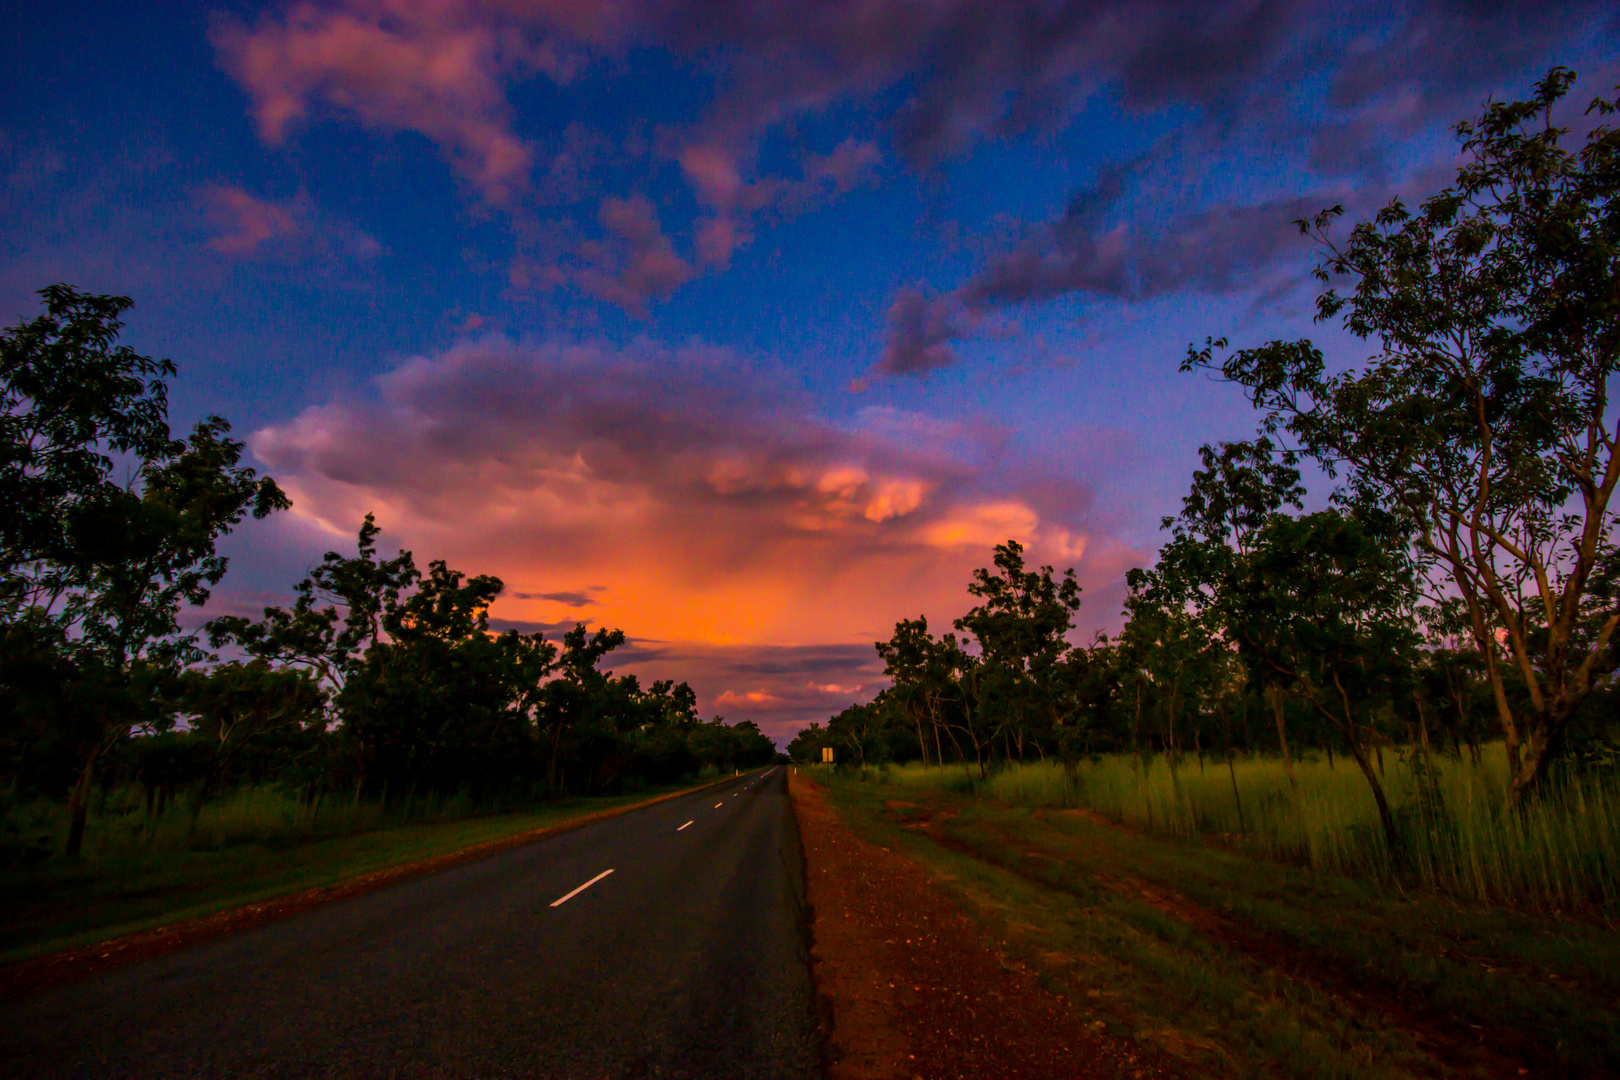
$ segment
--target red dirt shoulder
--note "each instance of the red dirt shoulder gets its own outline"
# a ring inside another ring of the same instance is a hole
[[[920,864],[899,852],[863,841],[848,829],[826,803],[822,789],[801,775],[792,775],[789,785],[805,851],[807,892],[812,914],[812,971],[831,1015],[828,1075],[833,1080],[944,1080],[958,1078],[1009,1080],[1163,1075],[1138,1046],[1104,1035],[1097,1020],[1077,1013],[1066,1001],[1041,987],[1033,973],[985,943],[981,929],[932,880]]]

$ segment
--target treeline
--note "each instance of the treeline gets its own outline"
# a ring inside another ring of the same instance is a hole
[[[170,434],[166,386],[176,369],[116,343],[127,298],[89,295],[55,284],[42,290],[45,312],[0,334],[0,745],[0,796],[8,803],[62,799],[68,809],[64,853],[78,855],[93,797],[119,784],[139,784],[150,818],[182,797],[194,819],[207,801],[244,786],[275,785],[314,805],[335,794],[392,804],[430,795],[459,795],[480,806],[549,798],[564,792],[596,793],[771,762],[777,750],[754,724],[700,720],[690,686],[615,675],[601,665],[626,639],[622,631],[576,627],[558,640],[490,627],[489,609],[503,589],[497,577],[465,574],[436,560],[421,569],[409,551],[380,558],[372,516],[361,525],[354,556],[331,552],[295,587],[292,606],[266,608],[259,620],[226,616],[193,633],[182,629],[181,611],[203,605],[228,568],[216,542],[241,524],[291,506],[275,482],[240,464],[243,447],[222,418],[211,415],[182,440]]]
[[[1300,753],[1316,753],[1356,769],[1358,752],[1381,775],[1385,755],[1444,754],[1478,761],[1483,744],[1501,737],[1493,694],[1477,652],[1467,646],[1454,624],[1458,606],[1409,608],[1396,636],[1391,625],[1316,641],[1306,625],[1297,639],[1270,641],[1289,648],[1286,659],[1314,661],[1301,678],[1272,677],[1265,654],[1242,645],[1206,611],[1188,610],[1162,588],[1172,562],[1131,573],[1125,625],[1116,636],[1098,635],[1085,646],[1068,641],[1078,604],[1065,604],[1061,594],[1074,573],[1026,567],[1022,545],[1013,539],[995,548],[994,567],[976,570],[971,595],[989,598],[936,637],[925,616],[897,623],[893,637],[875,645],[891,683],[874,698],[801,730],[787,749],[796,762],[820,761],[823,747],[833,748],[836,761],[860,765],[912,762],[959,765],[981,778],[1000,761],[1054,761],[1072,765],[1105,752],[1222,762],[1231,754],[1277,754],[1287,767]],[[1612,681],[1593,689],[1566,732],[1564,767],[1620,773],[1620,689]],[[1335,701],[1323,699],[1318,680],[1337,676],[1352,704],[1348,737]],[[1510,701],[1522,707],[1529,700],[1528,687],[1511,671],[1503,676]],[[1278,514],[1273,537],[1324,523]],[[1265,579],[1278,550],[1256,550],[1250,570]],[[1339,632],[1342,612],[1329,605],[1319,612],[1322,626]],[[1356,527],[1330,513],[1327,519],[1350,531]],[[1259,619],[1250,611],[1245,626],[1258,629]],[[1336,645],[1310,654],[1305,646]]]
[[[1435,752],[1475,752],[1482,739],[1503,741],[1514,798],[1534,798],[1559,770],[1615,768],[1620,751],[1614,670],[1620,665],[1620,558],[1612,496],[1620,478],[1620,418],[1608,394],[1620,360],[1620,134],[1598,122],[1576,149],[1551,114],[1575,81],[1573,71],[1552,70],[1528,102],[1492,104],[1478,121],[1457,125],[1465,161],[1454,184],[1411,209],[1398,199],[1341,238],[1333,234],[1339,206],[1294,224],[1319,247],[1317,321],[1335,321],[1374,350],[1367,361],[1336,371],[1308,339],[1230,350],[1224,338],[1191,348],[1182,367],[1240,388],[1260,415],[1254,439],[1208,446],[1156,565],[1131,572],[1122,633],[1079,648],[1065,640],[1080,598],[1072,575],[1025,569],[1021,547],[1008,542],[968,588],[981,602],[937,639],[924,619],[902,622],[878,649],[894,684],[869,705],[856,706],[801,735],[793,750],[802,759],[831,744],[845,757],[962,761],[983,770],[992,759],[1076,758],[1107,749],[1178,756],[1267,748],[1288,759],[1305,746],[1343,756],[1367,778],[1393,852],[1399,847],[1382,781],[1385,754],[1401,752],[1420,773]],[[1333,483],[1329,497],[1307,513],[1304,467]],[[1620,100],[1597,98],[1587,112],[1611,116]]]

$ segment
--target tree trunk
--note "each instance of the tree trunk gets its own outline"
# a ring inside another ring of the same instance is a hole
[[[86,756],[79,779],[70,797],[68,809],[70,824],[64,854],[69,859],[77,859],[80,855],[87,818],[88,805],[93,784],[95,771],[102,749],[101,744],[96,742]]]
[[[959,760],[963,765],[965,774],[970,774],[966,757],[960,742],[955,735],[953,727],[946,727],[947,734],[952,738],[953,746],[957,751]]]
[[[1340,724],[1342,732],[1346,737],[1349,750],[1368,783],[1373,795],[1392,860],[1399,866],[1403,860],[1403,848],[1384,791],[1371,763],[1357,741],[1354,716],[1342,683],[1334,671],[1333,679],[1343,710],[1342,722],[1318,702],[1318,708],[1332,721]]]
[[[549,757],[548,774],[548,786],[553,798],[559,793],[559,784],[558,769],[560,742],[563,727],[563,723],[560,719],[556,726]]]
[[[1141,766],[1142,758],[1140,744],[1141,685],[1138,680],[1135,697],[1135,706],[1132,723],[1131,734],[1134,760],[1137,765]]]
[[[1286,772],[1292,788],[1297,791],[1297,783],[1291,754],[1285,731],[1285,717],[1280,688],[1268,686],[1265,692],[1272,706],[1282,756]]]
[[[1176,733],[1175,716],[1177,704],[1179,680],[1179,670],[1177,676],[1173,678],[1169,696],[1166,718],[1167,748],[1172,761],[1179,755],[1179,744]],[[1174,770],[1172,763],[1172,775]]]
[[[1392,860],[1399,866],[1403,860],[1403,848],[1384,793],[1375,773],[1372,764],[1358,748],[1352,745],[1351,750],[1354,759],[1367,780],[1373,795]]]
[[[1227,762],[1229,769],[1229,775],[1234,796],[1234,800],[1239,818],[1240,834],[1246,837],[1247,832],[1245,818],[1238,787],[1235,778],[1235,770],[1232,759],[1231,746],[1227,746]]]
[[[1521,755],[1512,779],[1511,790],[1515,802],[1521,803],[1533,797],[1544,781],[1562,743],[1571,710],[1563,710],[1563,716],[1549,708],[1532,718],[1529,735],[1521,746]]]

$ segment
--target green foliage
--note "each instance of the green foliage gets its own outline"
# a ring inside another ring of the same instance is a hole
[[[66,851],[78,853],[95,768],[102,755],[137,728],[156,724],[181,668],[203,657],[192,636],[180,632],[181,606],[203,604],[228,565],[214,545],[251,514],[257,519],[291,505],[273,481],[240,464],[243,444],[229,438],[229,424],[210,415],[183,441],[169,435],[165,378],[174,374],[173,365],[115,345],[127,298],[85,295],[59,284],[42,290],[46,313],[0,333],[0,490],[10,502],[0,530],[0,619],[8,629],[0,644],[21,653],[0,665],[10,675],[44,668],[41,682],[9,681],[1,695],[19,728],[52,715],[71,731],[79,762]],[[41,641],[53,655],[40,657]]]
[[[1259,412],[1266,435],[1284,434],[1343,485],[1337,496],[1345,504],[1389,514],[1401,521],[1432,592],[1459,600],[1466,630],[1490,683],[1518,794],[1530,791],[1547,775],[1580,702],[1616,667],[1615,572],[1620,567],[1611,502],[1620,469],[1608,383],[1620,367],[1620,167],[1620,132],[1597,123],[1577,150],[1563,145],[1570,131],[1551,123],[1552,108],[1569,92],[1575,73],[1555,67],[1525,102],[1492,104],[1478,121],[1456,126],[1466,161],[1453,185],[1412,209],[1397,199],[1341,242],[1331,235],[1339,206],[1296,224],[1322,247],[1318,279],[1331,287],[1318,300],[1318,321],[1340,318],[1352,334],[1377,346],[1366,363],[1333,373],[1311,341],[1274,342],[1216,357],[1225,340],[1190,349],[1183,370],[1210,370],[1241,387]],[[1599,98],[1587,111],[1611,115],[1617,102]]]

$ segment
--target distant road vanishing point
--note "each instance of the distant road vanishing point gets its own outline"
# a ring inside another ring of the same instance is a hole
[[[804,933],[802,861],[781,767],[744,777],[478,861],[11,1003],[0,1016],[0,1071],[8,1077],[278,1077],[807,1078],[819,1075],[820,1049]]]

